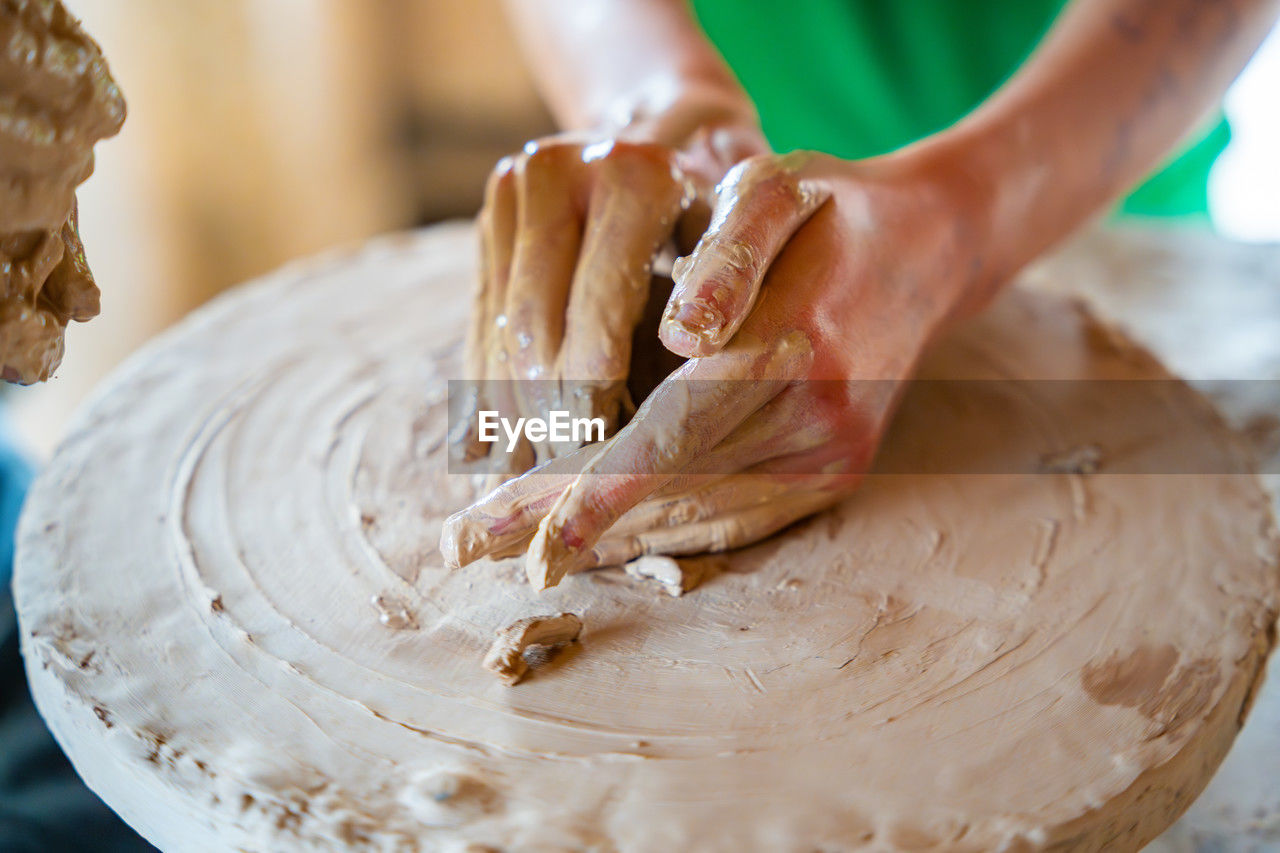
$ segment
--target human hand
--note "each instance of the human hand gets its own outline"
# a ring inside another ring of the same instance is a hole
[[[681,228],[697,237],[706,221],[714,185],[734,161],[763,147],[758,129],[738,123],[702,126],[678,146],[652,141],[566,134],[528,144],[523,152],[500,162],[488,181],[484,206],[480,216],[481,274],[466,351],[467,376],[480,381],[463,417],[470,430],[455,438],[456,451],[469,460],[487,456],[491,445],[479,441],[475,413],[486,408],[509,418],[543,416],[551,410],[565,411],[572,417],[604,417],[611,435],[629,403],[626,392],[633,332],[648,302],[653,260]],[[504,461],[511,474],[520,472],[566,448],[548,442],[533,448],[523,441],[520,450]]]
[[[529,545],[526,570],[534,587],[554,586],[568,572],[625,561],[643,553],[692,553],[747,545],[848,495],[865,473],[905,382],[924,346],[948,320],[982,299],[982,203],[944,163],[902,156],[852,164],[816,154],[754,156],[735,167],[722,183],[710,227],[690,256],[677,262],[674,289],[660,331],[666,347],[691,359],[658,387],[623,430],[607,442],[507,483],[447,521],[440,549],[455,566]]]

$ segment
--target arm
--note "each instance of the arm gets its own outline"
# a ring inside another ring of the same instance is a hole
[[[979,303],[1004,281],[1095,212],[1124,193],[1162,161],[1208,115],[1276,21],[1280,3],[1270,0],[1078,0],[1070,4],[1034,56],[1000,91],[960,124],[900,154],[948,163],[955,172],[951,179],[981,199],[978,208],[986,247],[981,274],[971,287]]]
[[[903,387],[924,347],[952,322],[979,309],[1016,271],[1129,187],[1168,154],[1214,103],[1265,35],[1280,6],[1278,0],[1075,0],[1031,60],[986,104],[952,128],[888,156],[851,163],[811,152],[751,157],[735,166],[722,182],[710,227],[690,257],[677,264],[676,284],[659,332],[666,347],[691,359],[652,394],[626,428],[591,456],[581,477],[547,475],[514,481],[448,521],[442,550],[460,564],[532,536],[526,570],[535,586],[554,586],[565,573],[649,552],[686,553],[748,544],[849,494],[866,470]]]
[[[757,125],[755,109],[718,54],[703,35],[684,0],[603,0],[584,5],[580,0],[507,0],[508,13],[540,89],[562,129],[622,135],[629,139],[679,146],[698,128],[714,124]]]
[[[1160,163],[1205,118],[1274,24],[1280,9],[1278,0],[1076,0],[1067,7],[1043,43],[1011,80],[973,113],[949,129],[889,155],[860,163],[813,162],[800,168],[777,157],[752,163],[743,178],[747,191],[735,188],[721,196],[717,218],[750,218],[782,225],[773,245],[761,244],[767,257],[775,257],[793,231],[795,218],[808,215],[799,203],[760,218],[762,192],[749,189],[783,180],[817,189],[846,186],[864,196],[872,186],[892,185],[933,199],[937,210],[920,211],[927,221],[950,217],[949,241],[967,269],[934,275],[916,318],[935,334],[951,320],[982,307],[1017,271],[1122,194]],[[726,325],[717,330],[690,329],[668,319],[661,333],[669,349],[688,356],[712,354],[722,346],[753,305],[764,270],[732,280],[727,299],[715,300],[709,292],[724,283],[723,271],[696,263],[700,253],[718,249],[714,242],[694,253],[694,265],[706,271],[679,281],[671,303],[710,304]],[[884,239],[907,236],[881,224]],[[886,212],[895,205],[877,201]]]

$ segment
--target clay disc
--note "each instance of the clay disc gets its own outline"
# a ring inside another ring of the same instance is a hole
[[[575,576],[547,594],[532,593],[513,560],[446,573],[436,549],[441,518],[472,499],[472,478],[445,472],[446,378],[456,376],[474,270],[471,230],[451,225],[290,268],[207,307],[131,360],[90,403],[32,492],[21,527],[15,586],[30,682],[41,711],[87,783],[154,844],[170,850],[513,850],[738,851],[1135,849],[1169,824],[1205,784],[1238,731],[1269,649],[1278,571],[1269,505],[1228,434],[1198,396],[1070,302],[1014,290],[928,357],[925,375],[977,378],[1148,379],[1173,423],[1201,423],[1186,473],[1123,473],[1182,439],[1116,413],[1072,411],[1069,398],[928,384],[910,394],[884,454],[898,472],[872,476],[853,499],[756,547],[705,560],[710,579],[679,599],[615,569]],[[582,641],[511,689],[479,665],[496,630],[524,616],[562,611],[583,616]],[[1002,453],[1011,467],[986,473],[910,474],[911,460]],[[1100,447],[1101,457],[1066,473],[1042,473],[1045,454]]]

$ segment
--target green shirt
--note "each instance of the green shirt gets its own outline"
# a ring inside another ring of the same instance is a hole
[[[951,125],[983,101],[1019,67],[1047,31],[1066,0],[692,0],[700,22],[756,104],[767,136],[776,150],[817,149],[849,160],[887,152]],[[1122,213],[1147,216],[1207,217],[1207,172],[1230,136],[1221,114],[1213,125],[1202,131],[1179,155],[1140,185],[1121,205]]]

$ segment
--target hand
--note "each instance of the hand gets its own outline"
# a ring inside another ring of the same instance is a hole
[[[649,141],[563,135],[529,144],[521,154],[504,159],[490,176],[480,220],[482,274],[467,343],[467,376],[477,382],[478,393],[464,416],[471,430],[455,440],[466,459],[484,457],[492,445],[478,442],[476,410],[499,410],[505,417],[542,416],[556,408],[576,417],[604,417],[611,435],[630,404],[626,392],[633,332],[648,302],[653,261],[681,224],[698,231],[697,214],[705,225],[713,186],[734,161],[764,146],[757,129],[740,125],[706,125],[693,132],[680,147]],[[506,463],[513,474],[555,454],[557,447],[548,443],[533,449],[527,445]]]
[[[865,472],[905,382],[925,345],[950,318],[975,306],[982,269],[981,206],[944,163],[902,155],[854,164],[815,154],[754,156],[735,167],[721,185],[710,227],[690,257],[676,262],[675,285],[660,332],[665,345],[691,360],[660,385],[621,432],[605,443],[505,484],[447,521],[441,548],[456,566],[490,554],[508,553],[529,542],[526,572],[536,588],[554,586],[566,573],[624,561],[644,553],[691,553],[747,545],[848,495]]]

